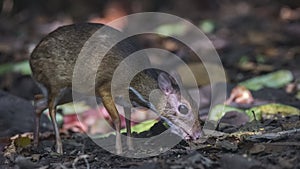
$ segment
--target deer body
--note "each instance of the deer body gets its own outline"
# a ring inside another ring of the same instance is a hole
[[[69,102],[73,100],[62,100],[65,90],[72,88],[72,80],[74,68],[80,52],[88,39],[99,29],[104,26],[101,24],[92,24],[87,23],[83,24],[72,25],[61,27],[46,36],[37,46],[32,53],[30,59],[30,65],[33,73],[33,77],[40,87],[44,97],[36,97],[35,105],[36,111],[36,126],[34,143],[38,145],[39,119],[41,113],[44,109],[48,108],[55,132],[56,140],[56,150],[59,154],[63,152],[61,139],[55,117],[56,111],[56,106],[65,102]],[[180,97],[180,93],[178,88],[174,87],[171,76],[164,72],[156,71],[149,69],[139,73],[134,77],[130,83],[129,92],[131,102],[136,106],[143,106],[152,109],[160,114],[174,127],[178,134],[187,139],[197,139],[200,135],[200,121],[197,110],[193,110],[194,104],[190,97]],[[123,59],[137,50],[130,42],[124,41],[113,47],[103,58],[100,65],[97,65],[96,62],[89,62],[91,68],[97,68],[94,91],[90,90],[82,91],[78,87],[78,92],[82,92],[85,94],[95,94],[102,99],[102,102],[110,115],[116,130],[116,151],[118,154],[122,153],[121,139],[120,134],[120,119],[119,114],[115,106],[115,102],[111,92],[111,83],[114,72]],[[162,100],[166,100],[168,111],[164,110],[163,106],[159,105],[153,106],[148,99],[151,92],[157,88],[163,93],[162,97],[158,98],[158,103]],[[124,106],[126,121],[127,133],[129,137],[131,132],[130,127],[130,107]],[[101,45],[105,45],[107,40],[105,35],[98,37]],[[121,32],[109,27],[110,34],[120,34]],[[130,149],[132,149],[132,144],[130,138],[127,143]],[[194,121],[192,126],[186,125]],[[90,59],[96,59],[91,57]],[[147,59],[145,62],[149,62]]]

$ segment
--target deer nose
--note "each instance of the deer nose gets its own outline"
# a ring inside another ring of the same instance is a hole
[[[201,136],[202,131],[200,130],[196,130],[198,131],[194,131],[192,135],[193,140],[196,140],[200,138]]]

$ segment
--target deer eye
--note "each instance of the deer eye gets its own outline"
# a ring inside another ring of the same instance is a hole
[[[188,114],[189,110],[186,105],[181,104],[178,108],[178,110],[180,113],[185,115]]]

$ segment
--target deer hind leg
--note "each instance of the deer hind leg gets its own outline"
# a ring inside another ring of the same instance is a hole
[[[121,133],[120,135],[121,124],[120,117],[118,112],[115,106],[115,105],[114,101],[110,92],[110,88],[107,88],[103,87],[99,89],[99,94],[102,99],[102,102],[104,106],[107,110],[110,115],[111,118],[113,123],[116,130],[116,146],[115,144],[116,152],[117,154],[121,154],[122,152]]]
[[[58,94],[50,93],[48,99],[48,104],[49,112],[51,119],[55,134],[56,142],[56,152],[60,154],[64,153],[63,152],[62,143],[60,136],[59,130],[56,119],[56,108],[58,100]]]
[[[39,143],[39,132],[40,122],[40,118],[42,113],[47,107],[47,99],[42,95],[39,94],[34,96],[34,101],[35,117],[35,123],[34,140],[34,147],[37,147]]]

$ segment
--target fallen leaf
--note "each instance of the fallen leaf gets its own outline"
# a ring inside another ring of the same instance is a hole
[[[212,33],[213,32],[215,28],[215,23],[214,25],[213,21],[209,20],[206,20],[202,21],[199,25],[200,29],[205,33]]]
[[[280,70],[278,71],[264,75],[253,78],[240,83],[239,84],[246,87],[248,89],[256,91],[262,89],[263,87],[278,88],[282,87],[289,83],[293,80],[293,76],[291,72],[287,70]]]
[[[21,137],[17,137],[14,141],[14,145],[15,144],[17,148],[24,148],[31,144],[31,139],[27,136],[24,137],[20,136]]]
[[[22,74],[23,75],[31,75],[31,69],[29,65],[29,61],[22,61],[24,62],[12,63],[8,63],[0,65],[0,75],[10,72],[17,72]]]
[[[291,115],[300,115],[300,110],[294,107],[287,105],[280,104],[276,103],[270,103],[272,104],[267,104],[251,108],[251,109],[246,110],[247,115],[248,114],[252,114],[251,113],[255,112],[256,115],[260,115],[266,118],[270,118],[275,115],[282,115],[283,117]],[[259,117],[261,116],[256,116]]]
[[[236,85],[236,87],[232,89],[230,96],[225,102],[225,104],[229,105],[230,103],[234,102],[238,104],[249,104],[253,103],[254,99],[251,93],[246,87],[238,85],[237,87]]]
[[[221,140],[223,141],[218,141],[217,140],[216,145],[221,147],[229,151],[233,151],[233,152],[237,150],[238,148],[238,146],[236,142],[225,140]]]
[[[219,105],[214,106],[211,110],[208,115],[208,120],[217,121],[218,121],[228,112],[233,112],[231,111],[237,112],[244,113],[244,111],[240,109],[233,107],[225,105],[223,105],[219,104]]]
[[[160,34],[166,36],[177,36],[175,35],[179,36],[184,34],[187,30],[187,28],[185,24],[183,23],[174,23],[172,24],[166,24],[162,25],[157,28],[156,28],[155,32],[158,34]]]
[[[261,144],[254,144],[249,151],[250,154],[257,154],[263,152],[265,150],[265,146]]]

